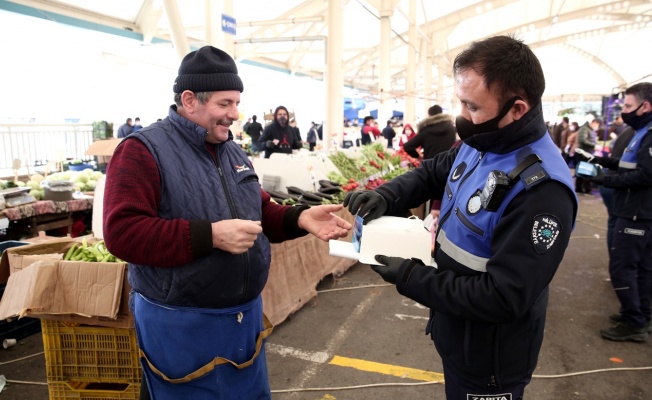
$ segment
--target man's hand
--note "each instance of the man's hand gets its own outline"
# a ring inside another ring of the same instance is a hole
[[[607,176],[604,172],[603,168],[599,165],[596,165],[597,174],[598,175],[594,176],[587,177],[588,180],[598,185],[603,185],[606,177]]]
[[[579,177],[589,181],[598,185],[603,185],[606,177],[606,175],[601,165],[595,165],[596,175],[597,176],[587,175],[576,172],[576,175]]]
[[[407,259],[399,257],[391,257],[383,255],[376,255],[374,259],[382,265],[370,265],[372,269],[376,272],[387,282],[393,284],[397,283],[399,270],[403,265],[407,266],[403,274],[409,274],[412,269],[415,265],[426,265],[418,258]]]
[[[363,224],[367,224],[371,220],[378,218],[383,215],[387,208],[387,204],[382,195],[374,191],[363,190],[361,191],[354,191],[347,194],[344,200],[343,205],[349,209],[350,213],[354,215],[359,214],[363,219]]]
[[[350,223],[331,213],[337,212],[342,209],[343,205],[323,205],[309,208],[301,212],[298,221],[299,228],[306,230],[318,238],[325,241],[346,236],[352,227]]]
[[[596,157],[592,154],[578,147],[578,148],[575,149],[575,152],[578,156],[579,161],[583,161],[591,163],[594,159]]]
[[[226,251],[233,254],[239,254],[244,253],[253,246],[257,237],[262,231],[261,221],[256,221],[236,219],[230,220],[223,220],[218,222],[212,223],[212,237],[213,247]]]
[[[381,265],[370,265],[373,270],[381,276],[383,280],[389,283],[396,284],[398,274],[399,270],[403,263],[410,260],[398,257],[390,257],[383,255],[375,255],[375,260]]]

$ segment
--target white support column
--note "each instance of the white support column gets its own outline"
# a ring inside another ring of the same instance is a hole
[[[172,38],[172,41],[180,60],[187,54],[190,52],[189,42],[182,23],[178,7],[176,0],[163,0],[163,5],[167,14]]]
[[[415,91],[416,87],[416,77],[417,51],[416,46],[418,45],[417,40],[417,28],[416,24],[417,6],[416,0],[410,0],[409,7],[409,14],[410,24],[408,32],[408,59],[406,83],[406,90],[407,94],[405,103],[404,122],[414,125],[416,117],[416,95]]]
[[[327,90],[325,103],[327,108],[326,113],[327,117],[323,129],[323,146],[326,151],[331,145],[331,141],[334,137],[337,143],[341,143],[343,138],[343,86],[344,86],[342,57],[343,57],[343,43],[344,39],[343,30],[343,15],[344,9],[342,0],[332,0],[328,2],[328,30],[325,77]]]
[[[235,58],[235,53],[234,37],[231,35],[222,31],[221,23],[222,19],[222,14],[233,16],[233,0],[225,0],[218,2],[214,0],[205,0],[205,42],[207,45],[211,45],[224,51]],[[220,3],[223,7],[219,7]]]
[[[438,80],[437,89],[437,94],[436,98],[437,100],[437,104],[442,105],[445,100],[444,97],[444,77],[446,70],[446,64],[443,56],[439,56],[437,64],[437,76]]]
[[[392,109],[390,100],[391,84],[391,23],[390,18],[393,13],[392,4],[392,0],[382,0],[380,14],[380,48],[379,71],[379,88],[378,86],[379,100],[378,119],[383,126],[385,121],[392,117]]]
[[[424,86],[424,94],[426,99],[425,104],[424,116],[427,116],[427,111],[429,107],[433,105],[434,100],[434,95],[432,89],[432,81],[433,77],[432,74],[433,62],[434,64],[432,38],[430,42],[425,44],[426,54],[422,57],[423,61]]]

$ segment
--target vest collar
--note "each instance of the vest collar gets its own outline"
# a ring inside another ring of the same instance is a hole
[[[520,119],[498,130],[474,135],[463,142],[481,152],[490,152],[500,154],[508,153],[513,151],[537,140],[547,133],[547,129],[542,114],[542,107],[540,103],[533,107]]]
[[[206,144],[205,139],[208,132],[206,129],[178,114],[176,105],[170,105],[169,118],[173,124],[179,125],[182,129],[179,130],[185,138],[195,145],[199,146],[203,146]],[[233,140],[232,132],[229,130],[227,141]]]

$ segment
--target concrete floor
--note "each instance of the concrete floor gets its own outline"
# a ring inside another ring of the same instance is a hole
[[[319,287],[320,295],[275,329],[267,344],[269,376],[274,400],[391,399],[444,399],[444,384],[422,384],[438,377],[442,371],[441,362],[429,337],[424,334],[428,311],[418,304],[399,295],[392,286],[387,286],[368,266],[358,264],[341,277],[326,277]],[[603,372],[569,377],[549,378],[554,375],[602,369],[652,367],[652,338],[645,343],[619,343],[602,340],[598,330],[609,325],[607,317],[618,310],[618,303],[608,280],[606,238],[606,211],[597,192],[592,195],[581,195],[578,221],[563,262],[552,283],[545,338],[535,374],[543,377],[535,377],[526,390],[526,399],[649,399],[652,394],[652,370]],[[6,365],[1,363],[43,350],[40,335],[33,335],[9,350],[0,350],[0,372],[6,379],[45,382],[44,360],[42,356]],[[12,383],[0,395],[0,400],[47,399],[47,387]],[[408,386],[385,386],[338,390],[334,388],[389,383],[400,383]],[[322,388],[315,391],[295,391],[299,388]],[[326,289],[357,288],[351,290],[326,291]],[[364,285],[382,285],[377,287],[356,288]]]

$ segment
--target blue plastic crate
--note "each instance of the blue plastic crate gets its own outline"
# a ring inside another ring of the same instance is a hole
[[[17,319],[10,322],[3,320],[0,321],[0,342],[7,338],[16,339],[21,339],[41,331],[41,325],[39,319],[25,317],[19,320]],[[4,242],[0,242],[0,256],[6,249],[30,244],[26,242],[16,241],[6,241]],[[3,283],[0,286],[0,299],[2,298],[7,284]]]

